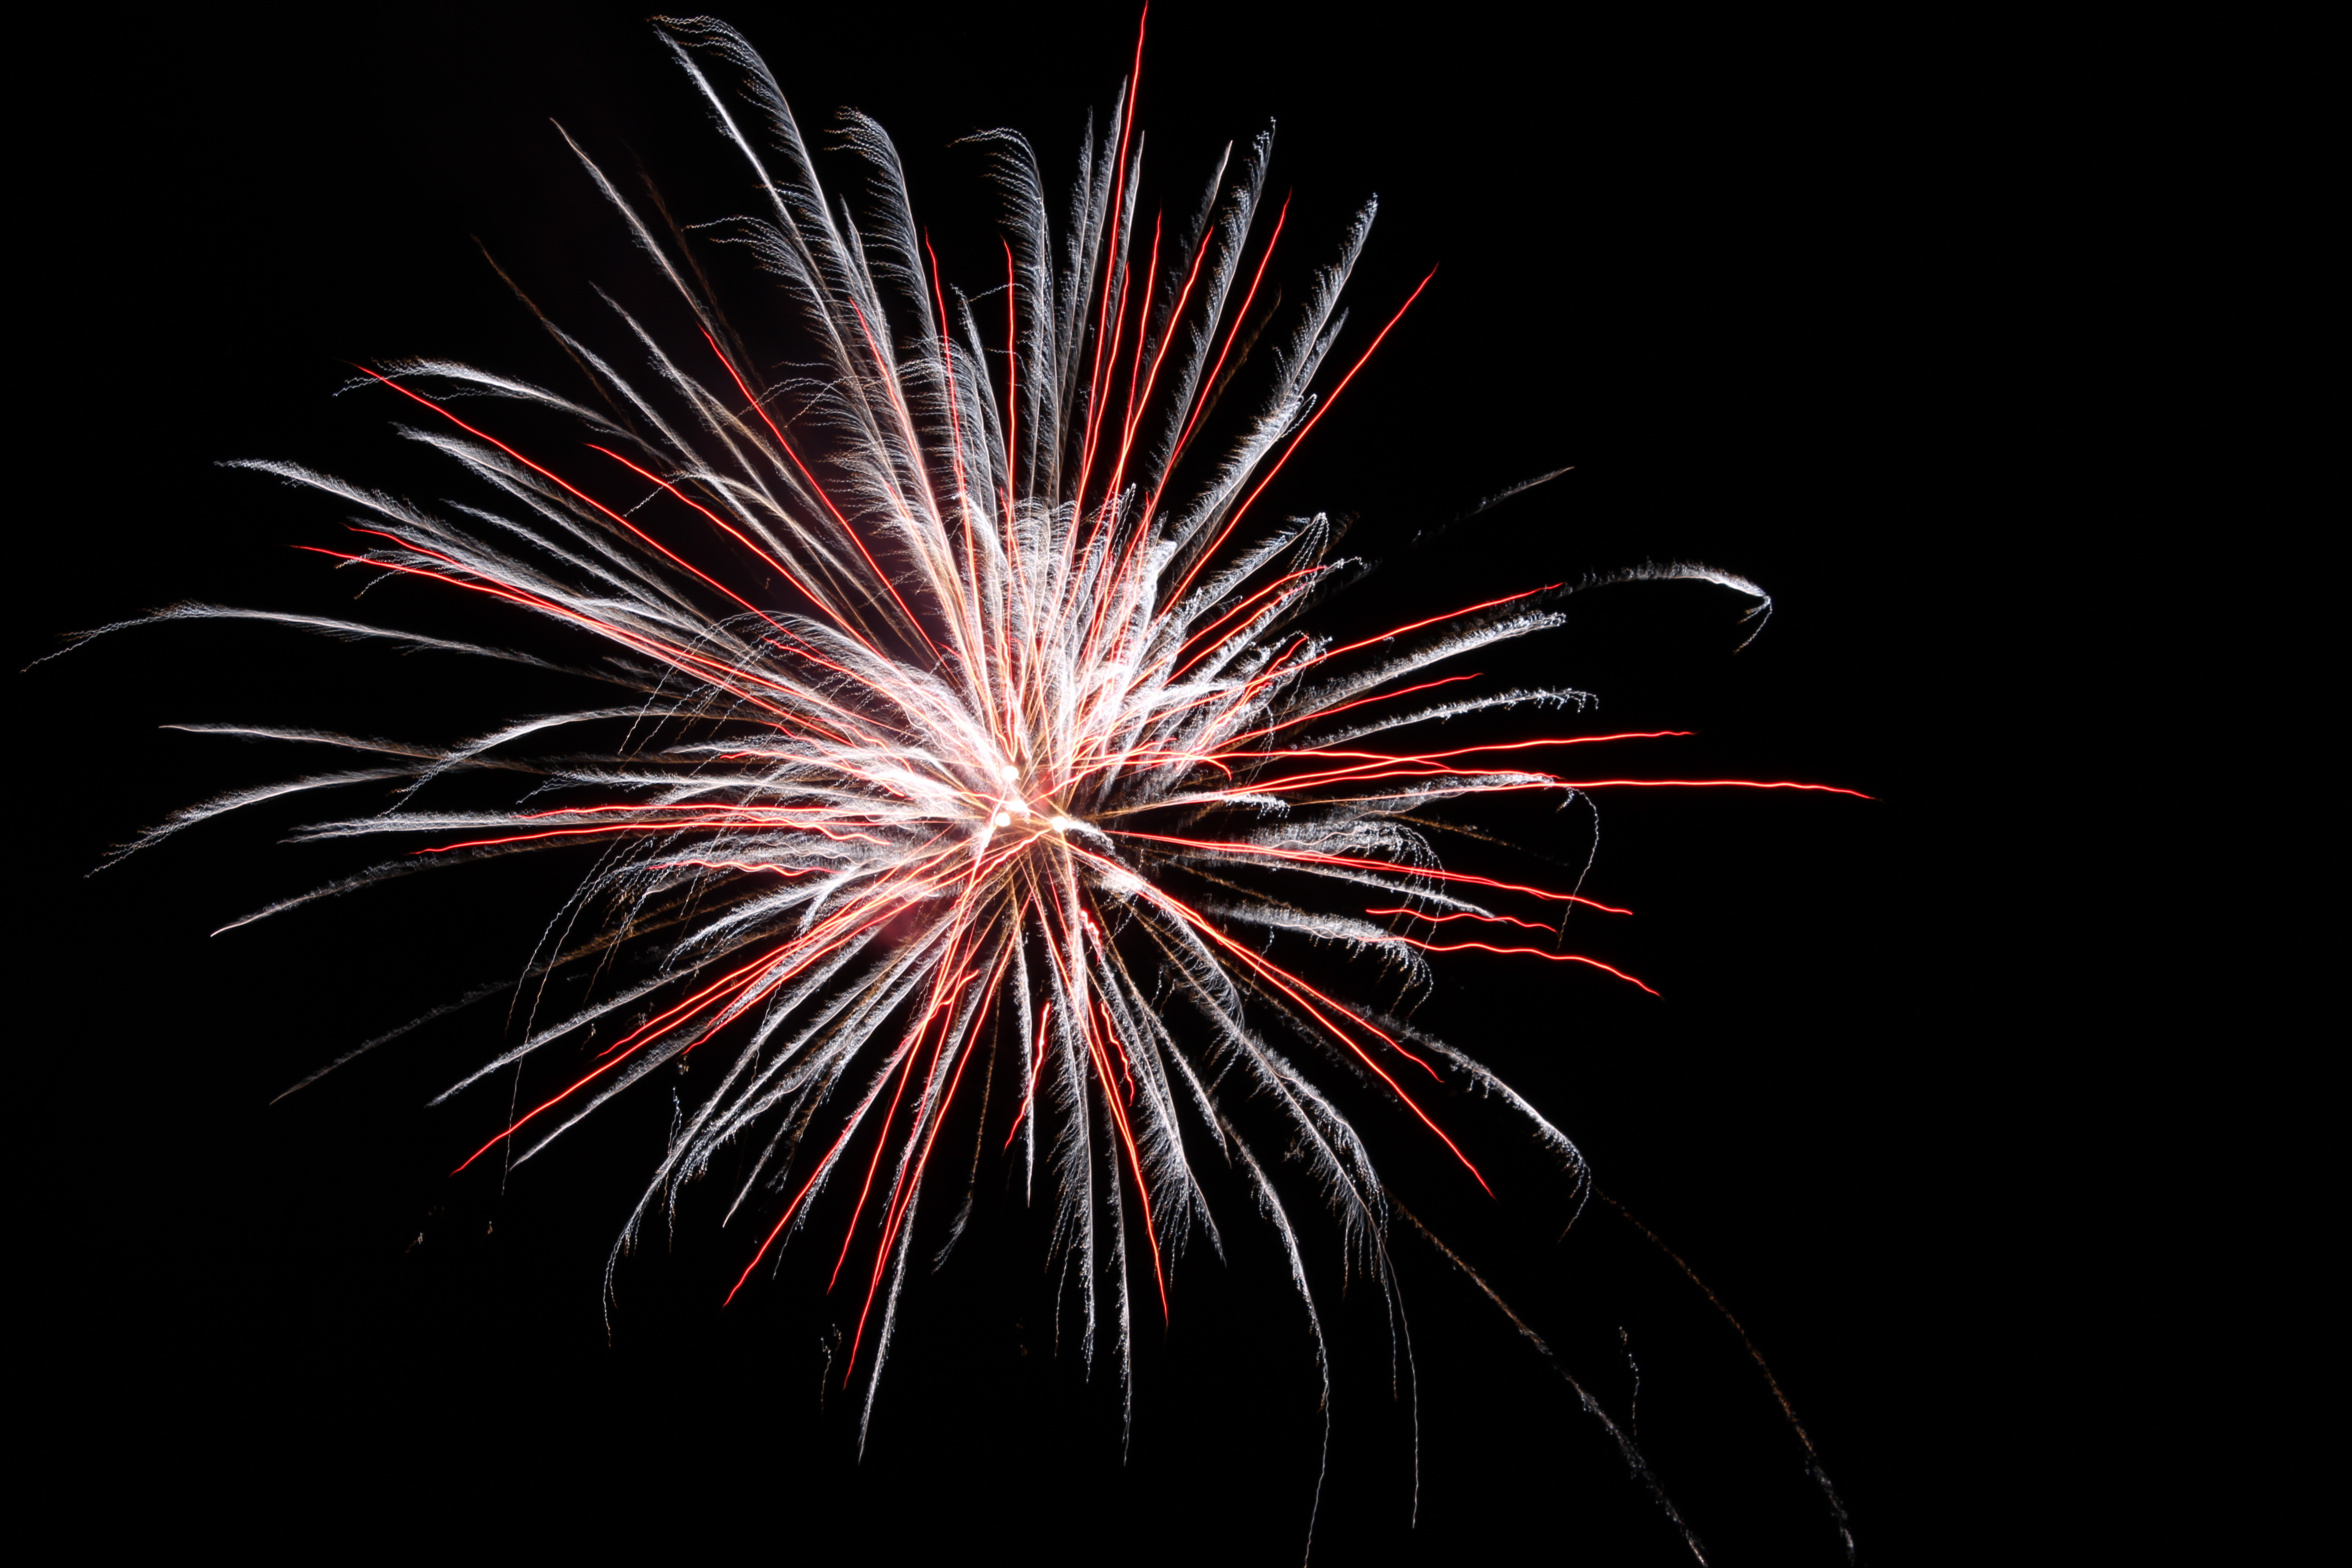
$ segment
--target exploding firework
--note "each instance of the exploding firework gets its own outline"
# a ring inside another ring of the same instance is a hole
[[[630,372],[550,321],[587,389],[575,397],[448,361],[381,363],[363,383],[478,484],[478,500],[434,510],[284,461],[244,464],[356,508],[353,542],[317,552],[360,571],[425,579],[602,646],[572,660],[334,618],[184,604],[148,619],[242,618],[499,660],[602,688],[601,700],[520,721],[452,747],[411,746],[315,730],[212,729],[364,752],[367,762],[180,811],[131,849],[237,807],[298,792],[391,783],[394,808],[310,826],[308,839],[393,839],[393,858],[247,919],[432,868],[552,851],[594,857],[524,976],[535,999],[554,975],[594,974],[599,994],[531,1026],[443,1098],[527,1063],[565,1062],[559,1080],[492,1127],[467,1161],[522,1162],[657,1069],[715,1055],[613,1253],[729,1152],[747,1155],[726,1214],[750,1228],[730,1301],[823,1210],[834,1279],[859,1299],[845,1357],[869,1418],[915,1252],[919,1207],[968,1196],[988,1156],[1051,1208],[1089,1363],[1103,1326],[1124,1389],[1137,1314],[1166,1314],[1174,1259],[1217,1228],[1194,1162],[1229,1164],[1277,1237],[1320,1352],[1322,1331],[1298,1229],[1248,1122],[1272,1122],[1338,1227],[1349,1265],[1388,1288],[1397,1206],[1333,1085],[1381,1103],[1466,1184],[1486,1179],[1432,1108],[1440,1087],[1466,1085],[1508,1104],[1580,1189],[1584,1165],[1570,1140],[1479,1063],[1405,1021],[1433,955],[1476,949],[1649,989],[1601,952],[1568,951],[1561,912],[1624,913],[1578,890],[1448,869],[1427,808],[1483,795],[1706,786],[1823,790],[1820,784],[1536,771],[1586,747],[1657,736],[1591,732],[1482,745],[1432,742],[1439,721],[1510,710],[1584,710],[1569,689],[1484,689],[1461,656],[1559,625],[1567,584],[1544,584],[1347,641],[1314,635],[1308,613],[1361,574],[1323,516],[1279,516],[1260,499],[1419,298],[1417,288],[1350,338],[1340,296],[1373,220],[1367,205],[1300,298],[1277,310],[1267,281],[1288,208],[1264,199],[1271,135],[1228,152],[1188,210],[1144,217],[1135,112],[1142,54],[1058,203],[1029,144],[1010,132],[978,136],[1003,200],[1003,272],[967,294],[941,277],[883,128],[849,113],[840,141],[866,180],[860,205],[829,195],[773,78],[731,29],[689,19],[659,31],[754,183],[760,206],[704,234],[754,258],[783,305],[751,321],[723,311],[688,237],[581,154],[582,165],[667,287],[682,331],[614,304],[643,367]],[[1391,1002],[1351,1000],[1288,957],[1302,940],[1373,960]],[[432,786],[465,774],[523,786],[504,810],[431,809]],[[964,1158],[940,1137],[959,1102],[1005,1110]],[[1684,564],[1626,574],[1700,578],[1747,596],[1759,626],[1770,602],[1738,576]],[[551,415],[585,434],[556,451],[514,431]]]

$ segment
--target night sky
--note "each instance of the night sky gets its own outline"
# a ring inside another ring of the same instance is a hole
[[[2035,625],[1976,587],[2031,541],[2029,433],[1989,413],[2021,254],[2053,218],[2021,178],[2020,117],[1931,37],[1682,18],[1636,28],[1441,8],[1378,23],[1271,5],[1215,11],[1156,10],[1145,68],[1146,202],[1187,206],[1221,144],[1279,121],[1269,196],[1296,192],[1280,260],[1295,290],[1367,193],[1383,205],[1351,287],[1350,353],[1435,264],[1433,286],[1267,498],[1354,521],[1348,549],[1389,562],[1317,623],[1339,633],[1643,561],[1699,560],[1765,584],[1778,610],[1749,647],[1738,596],[1690,584],[1618,587],[1570,600],[1570,624],[1491,660],[1496,679],[1591,690],[1598,726],[1696,731],[1611,754],[1629,774],[1826,781],[1874,797],[1664,791],[1605,795],[1591,893],[1639,913],[1580,939],[1664,993],[1472,953],[1446,964],[1419,1022],[1496,1068],[1582,1145],[1604,1191],[1675,1248],[1748,1327],[1820,1446],[1869,1563],[1939,1560],[1985,1521],[2007,1460],[1979,1432],[1982,1343],[2034,1310],[2001,1215],[2033,1134],[1985,1115],[1986,1086],[2038,1051],[2039,1007],[2013,973],[2021,889],[1981,772],[1988,699]],[[158,730],[168,721],[256,721],[441,742],[560,700],[476,668],[243,626],[129,632],[13,679],[38,829],[20,889],[40,922],[17,957],[47,1016],[35,1070],[59,1199],[34,1198],[52,1338],[73,1386],[56,1427],[120,1497],[221,1542],[606,1542],[750,1562],[845,1552],[1297,1562],[1321,1430],[1305,1321],[1243,1192],[1219,1193],[1228,1262],[1196,1247],[1176,1272],[1171,1323],[1139,1318],[1132,1441],[1124,1462],[1114,1380],[1058,1353],[1041,1220],[986,1166],[975,1227],[937,1275],[918,1279],[864,1459],[827,1347],[855,1304],[824,1295],[822,1224],[781,1276],[718,1310],[747,1241],[701,1193],[623,1266],[608,1337],[599,1289],[604,1254],[693,1079],[656,1079],[514,1175],[446,1173],[492,1128],[505,1096],[422,1103],[507,1037],[496,1005],[424,1030],[278,1105],[270,1097],[348,1046],[518,966],[584,861],[424,877],[209,940],[215,926],[362,862],[279,840],[301,809],[218,822],[87,879],[104,850],[181,805],[312,766],[294,751]],[[40,382],[64,458],[15,628],[21,666],[69,633],[181,598],[348,615],[355,580],[289,546],[338,542],[342,508],[216,462],[278,456],[432,502],[463,483],[390,433],[384,399],[335,395],[352,362],[438,354],[557,382],[562,366],[481,258],[478,241],[560,321],[592,321],[594,282],[641,299],[644,273],[548,121],[620,170],[640,158],[684,222],[746,206],[739,177],[635,11],[610,6],[430,8],[59,38],[91,70],[86,110],[49,121],[42,163]],[[1685,1562],[1674,1533],[1571,1395],[1472,1287],[1407,1236],[1395,1238],[1418,1379],[1394,1385],[1377,1289],[1339,1278],[1334,1234],[1301,1192],[1302,1226],[1332,1336],[1335,1429],[1317,1560]],[[1831,1516],[1738,1336],[1643,1237],[1599,1204],[1576,1223],[1508,1121],[1465,1099],[1443,1110],[1502,1174],[1491,1203],[1448,1160],[1374,1117],[1383,1173],[1624,1418],[1635,1389],[1642,1441],[1718,1563],[1841,1562]],[[1133,15],[864,7],[838,21],[759,4],[720,12],[762,48],[809,131],[852,103],[892,131],[949,279],[987,288],[997,245],[965,131],[1008,124],[1031,135],[1055,184],[1127,67]],[[1535,880],[1584,859],[1591,816],[1516,804],[1484,812]],[[358,618],[530,638],[413,585],[393,585]],[[1505,485],[1566,464],[1573,472],[1433,542],[1415,535]]]

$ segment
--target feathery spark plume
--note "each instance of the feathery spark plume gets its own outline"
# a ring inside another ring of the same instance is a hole
[[[558,927],[606,916],[602,936],[550,942],[531,977],[639,950],[641,972],[481,1065],[447,1096],[532,1058],[579,1059],[467,1158],[522,1161],[656,1069],[702,1050],[725,1058],[676,1133],[614,1252],[730,1146],[760,1149],[728,1212],[755,1221],[731,1300],[830,1194],[847,1210],[835,1274],[862,1298],[847,1364],[868,1369],[863,1428],[887,1354],[943,1125],[984,1078],[1021,1086],[990,1144],[1055,1205],[1090,1365],[1104,1315],[1126,1388],[1135,1293],[1164,1314],[1171,1264],[1193,1234],[1217,1235],[1192,1160],[1207,1152],[1238,1170],[1279,1238],[1322,1356],[1322,1334],[1292,1213],[1227,1110],[1242,1096],[1276,1108],[1355,1261],[1389,1289],[1392,1198],[1310,1062],[1390,1100],[1436,1155],[1484,1186],[1475,1159],[1431,1112],[1431,1091],[1452,1079],[1499,1095],[1581,1184],[1575,1145],[1483,1067],[1372,1008],[1344,1001],[1269,956],[1280,933],[1372,954],[1417,982],[1433,954],[1468,950],[1527,956],[1650,989],[1605,959],[1546,944],[1560,910],[1597,900],[1446,869],[1413,816],[1431,803],[1492,794],[1694,786],[1820,790],[1825,785],[1545,772],[1575,748],[1655,736],[1599,733],[1442,749],[1384,738],[1470,713],[1586,704],[1567,689],[1479,690],[1448,661],[1560,624],[1561,584],[1462,607],[1344,645],[1299,628],[1304,613],[1357,574],[1323,517],[1273,519],[1255,503],[1421,294],[1418,288],[1343,357],[1341,294],[1374,216],[1367,203],[1286,319],[1259,305],[1287,208],[1263,222],[1270,132],[1225,154],[1189,213],[1142,218],[1135,73],[1086,144],[1058,226],[1036,156],[1010,131],[979,135],[1004,203],[1003,276],[971,298],[941,279],[883,128],[849,112],[842,137],[874,193],[859,213],[828,196],[775,80],[736,32],[694,18],[659,22],[660,36],[752,178],[760,206],[714,231],[754,258],[787,303],[801,361],[777,379],[717,305],[680,237],[580,161],[697,330],[667,335],[614,305],[651,374],[635,380],[549,322],[593,389],[585,402],[455,362],[408,360],[364,372],[416,439],[464,468],[492,499],[436,512],[284,461],[242,465],[328,494],[364,514],[335,560],[488,597],[602,645],[592,665],[329,618],[181,605],[149,619],[243,618],[504,660],[596,682],[616,695],[440,748],[308,730],[200,727],[362,752],[364,763],[185,808],[130,848],[233,809],[299,792],[397,781],[394,809],[309,826],[304,837],[412,840],[394,858],[248,919],[433,866],[586,846],[597,858]],[[503,770],[529,789],[513,810],[429,811],[413,802],[436,778]],[[574,422],[586,440],[570,453],[528,454],[499,411],[520,405]],[[1255,407],[1211,411],[1255,350],[1272,363]],[[600,752],[521,757],[567,731],[624,737]],[[1679,564],[1631,575],[1702,578],[1770,605],[1744,578]]]

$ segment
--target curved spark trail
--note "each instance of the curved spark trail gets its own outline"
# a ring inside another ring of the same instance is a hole
[[[1091,1363],[1105,1316],[1128,1384],[1133,1284],[1168,1312],[1174,1262],[1210,1216],[1192,1153],[1214,1147],[1246,1177],[1307,1290],[1294,1225],[1226,1107],[1276,1118],[1351,1249],[1391,1285],[1384,1242],[1392,1205],[1355,1125],[1301,1065],[1326,1068],[1466,1184],[1486,1178],[1433,1110],[1432,1084],[1495,1086],[1582,1175],[1571,1144],[1483,1068],[1311,984],[1284,944],[1305,940],[1372,955],[1412,989],[1432,954],[1475,949],[1651,988],[1612,963],[1517,938],[1446,940],[1460,922],[1551,932],[1546,909],[1627,912],[1577,893],[1444,869],[1412,814],[1432,803],[1487,794],[1659,787],[1829,788],[1793,782],[1566,777],[1529,765],[1552,748],[1667,741],[1672,732],[1580,734],[1442,749],[1370,749],[1390,734],[1480,711],[1582,709],[1570,689],[1491,689],[1433,666],[1561,624],[1559,584],[1451,610],[1335,647],[1300,617],[1349,575],[1325,520],[1254,510],[1280,469],[1410,312],[1427,279],[1322,374],[1344,331],[1339,299],[1374,216],[1367,204],[1326,266],[1268,321],[1253,315],[1287,208],[1261,223],[1271,132],[1225,154],[1195,205],[1142,216],[1131,86],[1085,146],[1058,222],[1035,154],[1013,132],[980,136],[1004,201],[1003,300],[971,300],[940,276],[882,128],[850,112],[841,138],[875,195],[857,218],[825,191],[791,111],[760,58],[729,28],[696,19],[659,23],[662,37],[751,176],[757,208],[709,232],[754,257],[776,291],[753,326],[729,320],[675,243],[582,153],[583,167],[671,290],[668,324],[620,312],[645,369],[634,378],[551,326],[593,385],[581,400],[452,362],[385,363],[362,383],[480,487],[484,499],[436,511],[282,461],[247,464],[364,512],[339,562],[475,595],[598,644],[598,661],[576,665],[351,622],[183,605],[162,619],[250,617],[520,662],[598,684],[608,695],[449,747],[404,747],[322,731],[248,731],[373,752],[371,765],[189,807],[139,842],[287,792],[396,780],[394,809],[312,824],[304,837],[401,839],[403,854],[314,898],[417,868],[516,852],[595,856],[560,929],[606,921],[597,940],[548,951],[530,974],[595,968],[608,994],[545,1023],[446,1092],[527,1061],[567,1063],[471,1156],[527,1161],[594,1109],[690,1051],[720,1054],[615,1246],[735,1144],[760,1150],[730,1207],[753,1223],[731,1300],[831,1195],[842,1199],[835,1286],[860,1298],[847,1370],[867,1368],[869,1419],[941,1130],[958,1111],[997,1126],[1030,1191],[1044,1165]],[[422,810],[426,785],[506,772],[528,782],[515,808]],[[1741,578],[1681,565],[1643,574],[1702,578],[1769,601]],[[578,446],[530,451],[551,415],[578,430]],[[1299,907],[1305,878],[1363,913]],[[635,979],[601,966],[631,950],[646,960]],[[592,1047],[603,1018],[628,1031]]]

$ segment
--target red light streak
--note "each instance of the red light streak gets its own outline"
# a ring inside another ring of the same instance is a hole
[[[1294,572],[1286,575],[1240,604],[1208,627],[1188,638],[1179,648],[1178,652],[1211,636],[1228,622],[1242,615],[1260,601],[1295,580],[1313,574],[1322,569],[1311,568]],[[1215,651],[1219,646],[1213,643],[1174,672],[1174,678],[1179,679]]]
[[[1365,639],[1328,650],[1317,658],[1314,663],[1322,663],[1402,636],[1486,609],[1549,593],[1563,584],[1556,583],[1542,587],[1504,596],[1405,625]]]
[[[751,873],[771,872],[789,879],[813,873],[817,868],[788,868],[769,863],[735,860],[710,860],[695,858],[656,863],[659,868],[689,867],[710,869],[730,869]]]
[[[1290,199],[1286,193],[1275,226],[1239,310],[1235,313],[1215,362],[1202,384],[1213,395],[1218,385],[1218,377],[1234,343],[1246,320],[1267,266],[1281,234]],[[1180,458],[1186,447],[1194,426],[1207,405],[1197,400],[1173,450]],[[1155,490],[1150,503],[1144,509],[1147,517],[1155,510],[1159,491]],[[1181,596],[1181,591],[1169,596],[1171,601]]]
[[[863,1211],[884,1152],[888,1149],[887,1131],[911,1075],[914,1059],[919,1053],[920,1042],[931,1021],[947,1004],[935,991],[935,1001],[916,1026],[910,1030],[900,1050],[904,1065],[900,1073],[898,1086],[880,1124],[883,1136],[879,1137],[846,1230],[842,1249],[827,1284],[828,1293],[833,1289],[856,1237],[856,1222]]]
[[[857,532],[769,415],[762,401],[751,392],[740,373],[707,329],[703,335],[753,412],[757,413],[778,444],[864,559],[872,574],[899,609],[908,625],[937,658],[939,650],[898,593],[889,574],[883,571]]]
[[[442,416],[476,437],[490,445],[621,526],[666,558],[747,610],[775,626],[772,617],[652,538],[624,516],[522,455],[510,447],[462,420],[439,405],[363,365],[362,373]]]
[[[1431,952],[1447,952],[1475,950],[1507,955],[1531,955],[1552,962],[1573,963],[1595,967],[1630,983],[1654,995],[1661,994],[1654,989],[1633,975],[1600,961],[1580,955],[1554,952],[1530,947],[1498,947],[1480,942],[1467,942],[1450,944],[1432,944],[1399,935],[1386,940]]]
[[[1154,354],[1151,370],[1143,385],[1139,406],[1147,408],[1169,345],[1173,342],[1202,261],[1208,254],[1210,233],[1204,231],[1194,251],[1193,260],[1171,314],[1160,345]],[[1118,464],[1110,488],[1113,494],[1117,492],[1139,416],[1134,412],[1139,405],[1130,395],[1130,416],[1124,433]],[[1136,539],[1129,547],[1130,554],[1146,530],[1139,529]],[[1149,508],[1139,520],[1148,526]]]
[[[1430,870],[1383,861],[1221,841],[1198,840],[1119,829],[1108,829],[1118,836],[1225,853],[1242,854],[1307,864],[1324,864],[1435,880],[1485,886],[1525,894],[1547,900],[1584,906],[1612,913],[1632,914],[1631,910],[1607,905],[1580,895],[1559,893],[1467,874]]]
[[[1444,914],[1432,914],[1408,908],[1366,909],[1366,914],[1377,916],[1404,916],[1436,923],[1441,923],[1459,920],[1468,920],[1489,923],[1508,924],[1527,929],[1549,931],[1553,927],[1542,922],[1528,921],[1513,917],[1481,914],[1465,911]]]
[[[1480,671],[1466,675],[1449,677],[1433,680],[1298,715],[1236,736],[1235,741],[1255,739],[1279,730],[1326,718],[1360,707],[1447,685],[1480,679]]]
[[[757,543],[717,514],[685,494],[672,482],[648,470],[624,456],[594,443],[588,443],[588,448],[613,458],[702,515],[758,557],[804,596],[820,605],[824,601],[803,584],[793,572]]]
[[[648,1022],[606,1049],[607,1061],[511,1123],[506,1130],[479,1148],[450,1173],[461,1173],[487,1152],[549,1109],[568,1099],[580,1089],[609,1070],[645,1046],[691,1019],[691,1009],[740,981],[741,977],[774,961],[772,953],[736,971]],[[677,1021],[648,1037],[646,1032],[674,1018]],[[609,1054],[625,1046],[629,1047],[616,1056]]]
[[[1049,997],[1045,1003],[1034,1036],[1033,1062],[1024,1091],[1022,1112],[1015,1120],[1003,1146],[1008,1151],[1024,1125],[1027,1125],[1034,1111],[1035,1089],[1044,1067],[1046,1051],[1045,1029],[1052,1016],[1053,1002]]]
[[[1843,787],[1818,784],[1788,782],[1769,782],[1732,779],[1696,780],[1657,779],[1643,780],[1622,779],[1606,779],[1591,781],[1562,781],[1562,788],[1587,790],[1613,787],[1675,787],[1706,788],[1730,787],[1763,790],[1790,790],[1834,794],[1860,799],[1874,798],[1862,792]]]
[[[1156,1235],[1150,1188],[1140,1164],[1139,1153],[1124,1104],[1115,1092],[1105,1095],[1118,1130],[1137,1186],[1138,1205],[1143,1218],[1164,1321],[1170,1316],[1162,1257]],[[1110,1082],[1108,1065],[1091,1024],[1086,1033],[1097,1074],[1108,1088]]]
[[[1204,551],[1171,597],[1180,598],[1202,568],[1234,531],[1244,514],[1323,416],[1328,414],[1353,378],[1434,277],[1434,268],[1408,298],[1287,446],[1280,457],[1226,521],[1223,530]]]
[[[1491,1195],[1492,1188],[1454,1142],[1435,1123],[1394,1078],[1307,997],[1311,994],[1335,1011],[1345,1011],[1328,997],[1228,938],[1212,923],[1172,897],[1147,883],[1139,889],[1150,900],[1174,914],[1201,934],[1241,959],[1295,1001],[1388,1085],[1413,1114],[1438,1137]],[[1438,1079],[1436,1070],[1376,1026],[1359,1017],[1356,1022]]]
[[[639,634],[519,590],[494,584],[472,582],[409,564],[308,546],[295,547],[305,552],[432,580],[521,605],[597,632],[779,716],[784,710],[733,684],[725,667]],[[458,566],[445,555],[381,530],[353,528],[354,532],[387,539],[415,553]],[[753,679],[781,693],[793,689],[754,675]]]
[[[1139,22],[1138,37],[1126,101],[1120,116],[1120,137],[1118,152],[1110,168],[1108,216],[1102,228],[1104,258],[1093,365],[1088,383],[1087,419],[1082,460],[1075,497],[1082,510],[1101,421],[1103,403],[1101,376],[1116,352],[1115,335],[1106,350],[1105,332],[1110,329],[1113,295],[1118,294],[1123,310],[1124,289],[1119,284],[1124,258],[1119,219],[1129,173],[1128,146],[1139,102],[1140,68],[1149,8],[1148,0]]]

